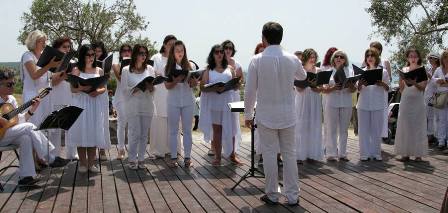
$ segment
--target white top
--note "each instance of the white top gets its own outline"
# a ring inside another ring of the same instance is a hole
[[[160,117],[167,117],[167,98],[168,92],[166,88],[163,84],[160,84],[155,86],[154,97],[154,101],[155,107],[154,111],[155,115],[156,115]],[[155,61],[154,62],[154,67],[155,76],[165,76],[165,66],[167,62],[167,58],[162,55],[161,53],[158,53],[151,57],[151,60]]]
[[[28,51],[22,55],[22,59],[21,64],[23,72],[21,77],[23,81],[23,100],[26,101],[30,100],[34,97],[38,95],[38,91],[43,88],[49,87],[51,72],[47,71],[47,73],[41,76],[39,79],[33,80],[30,75],[25,65],[27,62],[31,61],[35,64],[36,64],[38,60],[32,52]],[[41,68],[36,65],[36,69],[40,69]]]
[[[248,70],[245,89],[245,120],[253,119],[255,102],[257,102],[257,110],[256,121],[267,127],[273,129],[283,129],[293,126],[296,122],[295,102],[294,83],[294,79],[301,80],[306,79],[306,74],[301,63],[296,56],[283,50],[280,45],[270,45],[261,53],[254,56],[251,61]]]
[[[428,78],[427,85],[425,88],[425,103],[427,104],[429,100],[437,90],[437,85],[434,80],[433,82],[430,78],[429,80]],[[434,73],[431,73],[432,67],[431,69],[431,66],[426,69],[427,73],[432,77],[435,73],[436,70],[434,70]]]
[[[113,100],[113,106],[116,108],[121,108],[121,105],[124,100],[122,93],[121,84],[121,83],[118,79],[119,76],[116,76],[116,81],[117,83],[115,92]],[[118,63],[118,66],[121,67],[121,63]]]
[[[52,111],[53,110],[57,110],[61,108],[61,106],[66,105],[71,105],[72,101],[72,93],[70,87],[70,83],[64,80],[62,80],[59,84],[52,86],[52,89],[49,95],[50,95],[51,104],[53,107]],[[57,73],[58,76],[61,73]]]
[[[189,84],[188,83],[186,79],[184,82],[178,83],[172,88],[168,90],[167,100],[167,104],[172,106],[181,107],[190,106],[194,104],[194,100],[193,91]],[[176,64],[176,69],[182,69],[182,67]]]
[[[384,100],[386,96],[385,89],[381,86],[374,85],[370,85],[368,86],[362,86],[358,100],[357,106],[357,109],[359,109],[367,111],[372,111],[381,110],[385,109],[386,105],[384,104]],[[383,67],[382,81],[386,83],[389,87],[390,86],[390,82],[387,70]],[[365,67],[364,70],[368,71]]]
[[[448,91],[448,87],[442,87],[438,84],[436,82],[437,80],[442,79],[446,79],[448,78],[448,74],[445,75],[441,67],[437,68],[431,80],[431,83],[435,85],[436,89],[435,92],[444,92]]]
[[[139,89],[137,89],[137,92],[133,94],[134,90],[133,88],[145,78],[149,76],[155,76],[153,68],[149,64],[144,72],[140,73],[130,72],[129,70],[129,66],[124,67],[122,71],[121,82],[121,87],[123,92],[122,94],[126,103],[125,107],[127,116],[133,116],[140,115],[151,116],[153,115],[154,105],[153,98],[153,94],[146,90],[143,92]]]
[[[207,95],[207,97],[211,100],[213,100],[210,105],[210,109],[216,111],[223,111],[227,106],[229,98],[226,96],[232,96],[232,94],[234,90],[230,90],[223,93],[219,94],[215,92],[209,92],[206,94],[202,93],[203,95]],[[219,82],[227,82],[233,78],[232,73],[230,68],[226,68],[223,72],[219,72],[215,70],[209,70],[209,77],[208,84],[211,84]]]
[[[352,107],[352,94],[348,88],[345,88],[340,90],[329,92],[331,93],[327,93],[326,100],[326,105],[332,107],[336,108],[347,107]],[[346,77],[350,77],[354,76],[353,71],[347,67],[344,67],[344,70]],[[329,85],[331,86],[335,85],[334,76],[336,72],[336,68],[333,68],[333,72],[330,78]]]
[[[12,105],[14,109],[18,108],[19,106],[17,102],[17,101],[13,95],[8,95],[8,99],[6,101],[2,98],[0,96],[0,104],[7,103],[8,103]],[[24,123],[26,122],[25,115],[26,111],[27,112],[26,110],[25,113],[21,113],[19,115],[18,113],[19,123]]]

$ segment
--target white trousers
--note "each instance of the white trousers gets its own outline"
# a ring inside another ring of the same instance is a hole
[[[61,146],[62,140],[62,131],[64,131],[66,130],[55,129],[49,131],[49,138],[48,138],[55,147],[55,152],[56,156],[62,156],[62,144]],[[70,145],[69,141],[68,143],[69,138],[67,133],[66,131],[64,141],[66,149],[66,158],[69,159],[73,159],[77,158],[78,154],[77,153],[77,148]]]
[[[145,154],[146,150],[146,146],[148,141],[148,132],[151,124],[151,120],[152,116],[148,116],[136,115],[137,116],[132,116],[128,118],[129,135],[128,140],[128,151],[129,161],[135,162],[136,161],[144,161]]]
[[[436,109],[435,108],[430,106],[426,106],[427,114],[427,135],[435,135],[436,130],[435,117],[436,117],[435,114]]]
[[[36,175],[33,156],[33,149],[37,154],[39,158],[45,160],[49,163],[53,162],[55,158],[54,155],[55,150],[53,145],[52,145],[41,131],[33,131],[37,127],[33,124],[27,122],[18,124],[12,127],[7,130],[5,136],[0,141],[0,146],[6,146],[12,144],[19,145],[20,149],[20,155],[18,175],[19,177],[34,176]]]
[[[194,105],[179,107],[171,105],[168,105],[167,109],[168,115],[168,131],[171,157],[172,159],[177,158],[178,149],[179,121],[183,122],[182,123],[183,140],[184,154],[184,158],[190,158],[191,154],[192,144],[192,126]]]
[[[271,129],[266,127],[258,122],[257,123],[260,139],[260,143],[263,157],[265,178],[266,181],[265,192],[271,201],[278,201],[280,196],[278,189],[278,170],[277,159],[278,147],[280,147],[280,152],[283,159],[283,172],[284,190],[283,194],[287,197],[289,203],[293,203],[297,201],[299,192],[298,183],[298,170],[296,160],[295,128],[295,125],[284,129]]]
[[[358,131],[360,151],[360,158],[363,160],[368,158],[372,158],[381,159],[381,141],[382,141],[381,137],[383,125],[383,118],[384,110],[370,111],[366,111],[358,108]]]
[[[336,108],[327,106],[325,109],[325,126],[326,124],[325,133],[328,134],[324,137],[325,139],[325,151],[327,157],[346,157],[347,155],[346,150],[348,134],[348,129],[352,112],[352,107],[346,107]]]
[[[125,147],[126,128],[127,123],[124,110],[123,107],[118,107],[116,108],[117,112],[117,135],[118,149],[124,149]]]
[[[446,107],[442,109],[436,109],[437,116],[436,117],[437,123],[436,121],[437,131],[437,137],[439,145],[445,145],[448,137],[448,107]]]

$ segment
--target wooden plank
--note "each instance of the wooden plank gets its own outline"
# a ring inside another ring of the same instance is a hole
[[[87,212],[88,210],[88,189],[89,185],[88,172],[84,173],[80,173],[78,169],[76,172],[75,179],[73,187],[73,192],[70,209],[71,212]],[[77,164],[78,168],[79,169],[80,163]]]
[[[100,171],[99,173],[93,173],[89,171],[88,174],[88,179],[87,200],[87,211],[90,212],[102,212],[104,211],[103,206],[103,202],[102,181],[102,174],[100,169],[102,168],[101,164],[105,164],[105,162],[97,164],[97,166]]]
[[[116,185],[111,161],[117,161],[112,159],[109,151],[106,151],[106,154],[109,160],[102,163],[101,168],[102,182],[102,186],[103,206],[104,212],[111,213],[119,212],[120,210],[117,193],[116,189]]]
[[[154,212],[153,208],[152,207],[150,199],[149,199],[137,174],[137,172],[130,169],[128,167],[126,164],[121,164],[122,166],[122,170],[125,177],[127,178],[134,202],[134,205],[135,211],[142,212]],[[113,156],[117,156],[118,153],[116,148],[114,147],[109,150],[112,157]]]
[[[123,165],[121,161],[113,160],[109,162],[111,162],[112,169],[115,179],[116,189],[118,197],[119,205],[121,213],[122,212],[134,212],[136,211],[136,207],[130,186],[127,178],[123,169]],[[117,155],[112,152],[114,150],[109,150],[110,156],[115,156]]]
[[[74,162],[69,163],[65,168],[64,172],[60,178],[61,178],[60,183],[56,197],[52,209],[53,207],[53,212],[69,212],[72,204],[72,197],[75,189],[74,188],[75,180],[76,182],[77,170],[78,162],[74,161]]]

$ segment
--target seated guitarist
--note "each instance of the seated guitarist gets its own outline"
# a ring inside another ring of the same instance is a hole
[[[54,147],[41,131],[33,131],[37,128],[34,124],[27,122],[28,120],[33,114],[39,105],[40,100],[35,98],[33,105],[29,108],[27,112],[18,115],[19,123],[7,129],[4,135],[0,140],[0,146],[6,146],[10,144],[14,144],[20,146],[20,155],[18,175],[20,179],[18,182],[19,186],[32,186],[39,180],[35,177],[36,175],[35,166],[33,158],[33,150],[36,152],[37,156],[41,161],[45,162],[49,161],[49,165],[52,167],[61,167],[66,165],[67,161],[59,157],[55,157],[52,151]],[[14,108],[18,107],[17,101],[12,94],[14,90],[14,71],[4,68],[0,68],[0,106],[6,103],[11,104]],[[0,128],[7,128],[8,120],[1,116],[0,117]],[[3,114],[9,112],[1,112]],[[50,146],[48,150],[46,146]],[[51,153],[47,153],[49,149]],[[4,107],[0,107],[1,110]]]

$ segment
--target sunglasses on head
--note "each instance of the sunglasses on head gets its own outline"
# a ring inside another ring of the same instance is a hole
[[[224,54],[224,50],[216,50],[215,49],[214,54],[218,55],[216,54]]]

